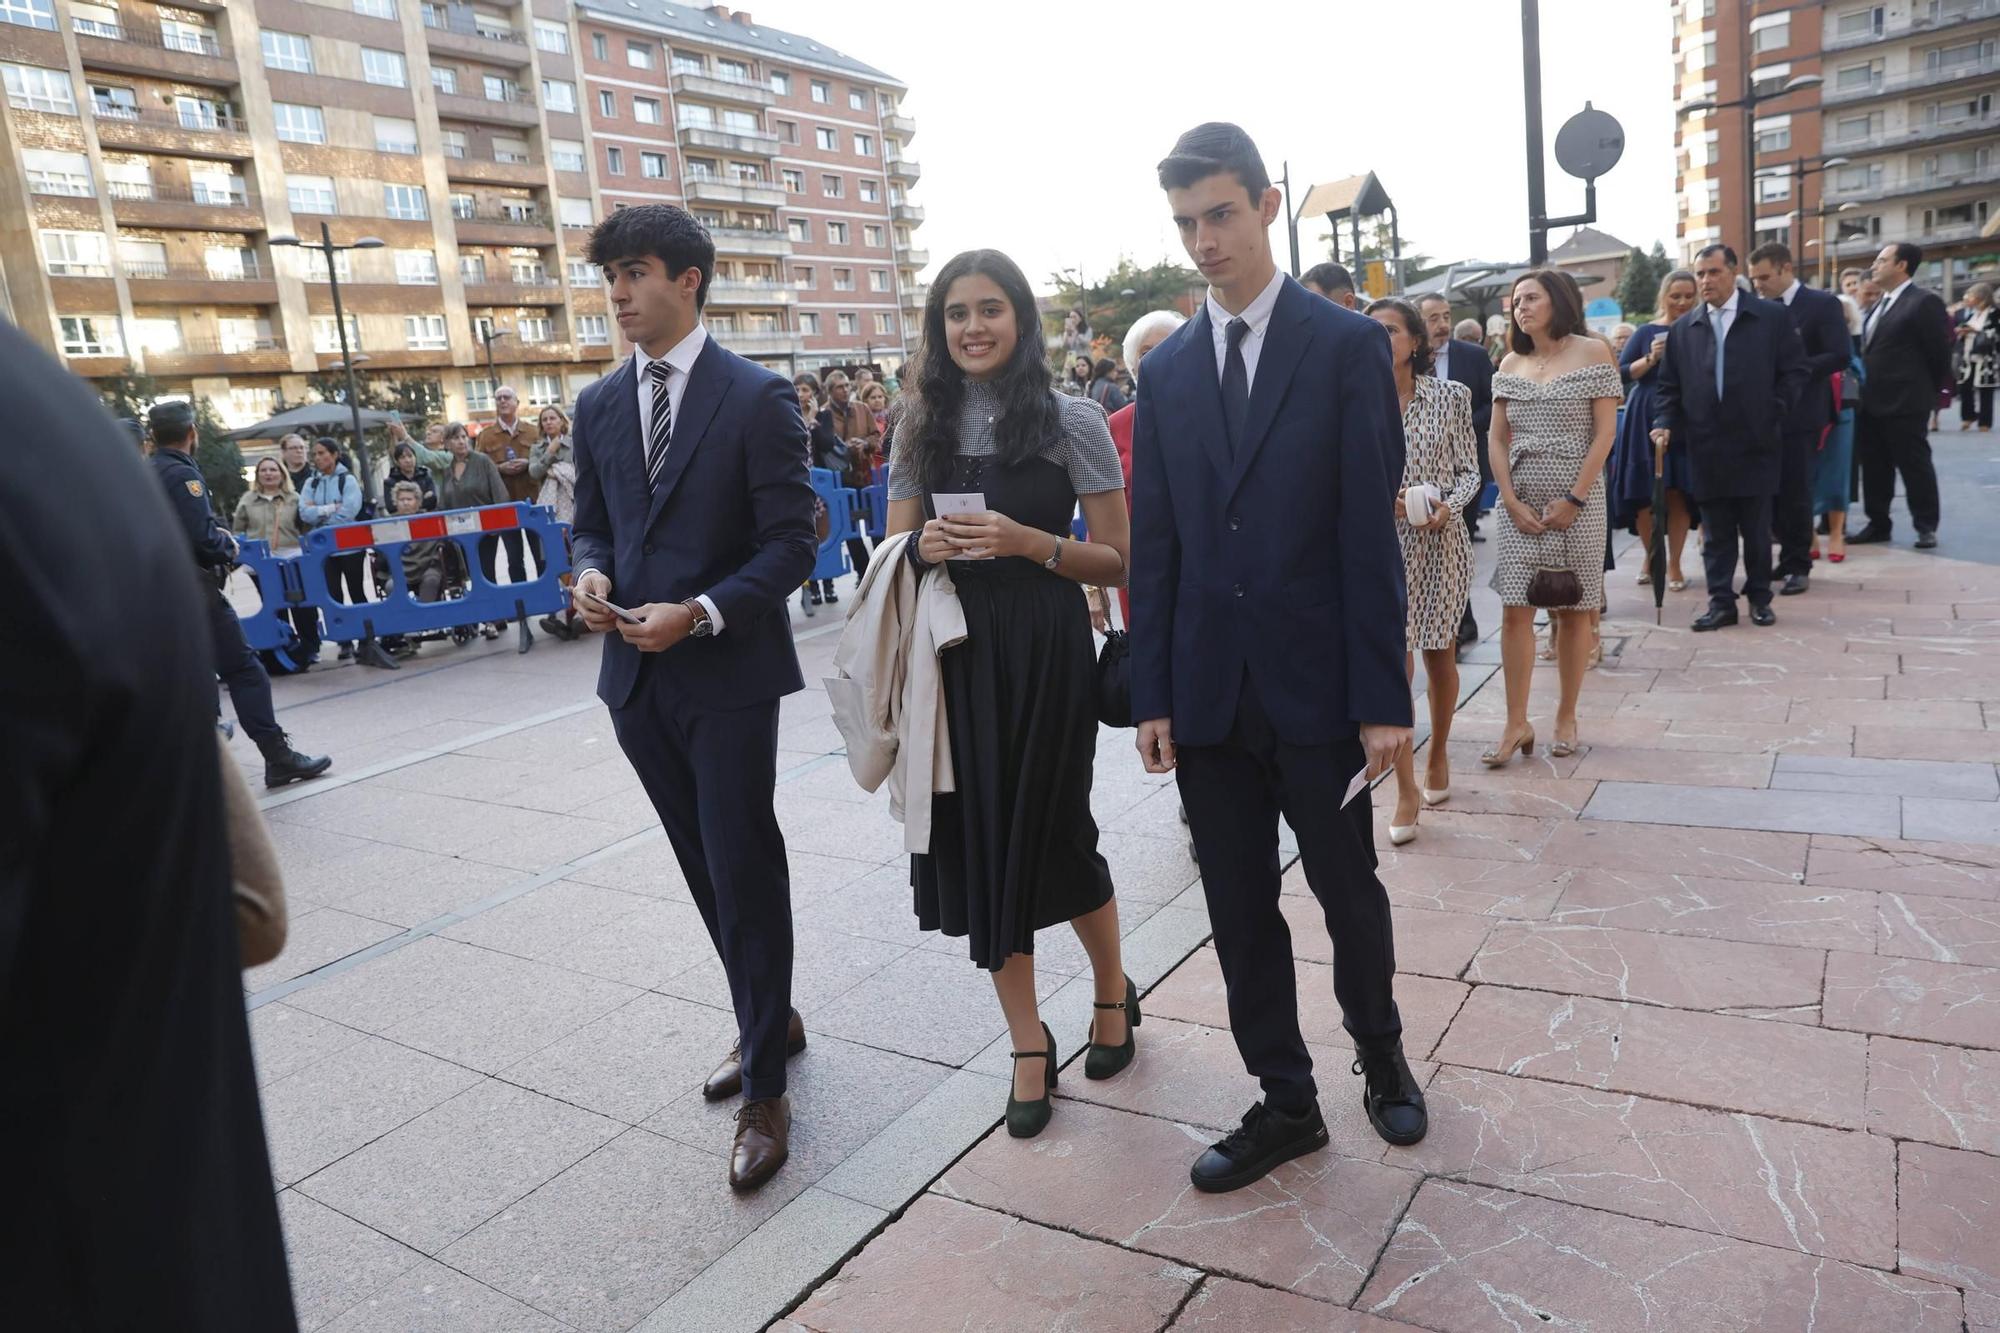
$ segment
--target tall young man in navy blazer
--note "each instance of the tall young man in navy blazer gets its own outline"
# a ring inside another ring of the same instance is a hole
[[[1238,1051],[1265,1093],[1240,1126],[1192,1164],[1192,1183],[1209,1192],[1236,1189],[1329,1141],[1299,1023],[1291,937],[1279,906],[1279,814],[1295,829],[1308,884],[1321,906],[1334,948],[1334,986],[1365,1077],[1363,1100],[1376,1131],[1393,1144],[1415,1143],[1426,1130],[1425,1104],[1401,1051],[1389,902],[1376,873],[1368,794],[1342,805],[1354,776],[1385,772],[1411,740],[1412,706],[1405,669],[1405,591],[1392,511],[1405,460],[1388,340],[1381,325],[1310,294],[1275,268],[1268,231],[1282,202],[1252,141],[1233,124],[1204,124],[1182,136],[1158,172],[1185,249],[1210,283],[1204,308],[1149,355],[1140,378],[1133,447],[1132,702],[1146,771],[1176,771],[1198,855]]]
[[[699,319],[715,264],[712,239],[691,214],[670,205],[644,205],[619,210],[597,225],[588,244],[633,357],[581,393],[572,425],[577,471],[574,531],[577,607],[590,628],[607,633],[598,683],[621,745],[657,810],[690,892],[725,965],[740,1041],[703,1090],[712,1099],[744,1093],[728,1172],[732,1187],[752,1190],[770,1178],[787,1157],[790,1117],[784,1061],[804,1044],[803,1028],[789,1001],[793,948],[786,852],[773,807],[779,699],[803,686],[785,602],[814,566],[816,535],[807,466],[807,433],[790,383],[709,340]],[[617,617],[610,600],[635,614],[635,622]]]
[[[1783,427],[1781,473],[1772,526],[1780,551],[1774,574],[1783,580],[1779,595],[1799,595],[1808,591],[1813,539],[1812,486],[1813,458],[1834,415],[1831,376],[1847,368],[1853,348],[1842,303],[1832,293],[1805,286],[1795,273],[1792,252],[1781,242],[1760,245],[1749,256],[1749,277],[1760,297],[1785,306],[1802,342],[1807,379]]]

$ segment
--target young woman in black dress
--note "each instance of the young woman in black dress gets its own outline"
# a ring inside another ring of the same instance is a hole
[[[1059,1053],[1039,1015],[1033,969],[1034,932],[1062,921],[1070,922],[1092,961],[1096,1007],[1085,1074],[1107,1078],[1130,1063],[1139,1015],[1136,990],[1123,973],[1114,892],[1089,806],[1097,728],[1094,648],[1082,585],[1122,585],[1129,547],[1122,473],[1103,413],[1093,402],[1055,393],[1031,289],[1017,265],[995,250],[954,256],[934,279],[892,461],[887,533],[921,530],[908,558],[925,571],[946,560],[967,620],[968,639],[940,658],[957,791],[934,797],[931,852],[911,858],[919,925],[968,939],[972,960],[991,971],[1015,1048],[1014,1083],[1006,1114],[1010,1134],[1030,1138],[1047,1124]],[[939,519],[934,495],[983,494],[986,511]],[[1071,540],[1071,520],[1080,499],[1092,541]]]

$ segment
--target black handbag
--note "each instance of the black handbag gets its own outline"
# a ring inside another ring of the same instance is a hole
[[[1097,663],[1097,714],[1103,724],[1118,728],[1130,728],[1133,724],[1130,679],[1129,644],[1127,632],[1121,629],[1109,629],[1106,634]]]

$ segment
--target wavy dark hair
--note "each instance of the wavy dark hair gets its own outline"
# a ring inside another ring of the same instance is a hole
[[[1008,257],[995,249],[964,251],[946,262],[932,281],[923,317],[920,349],[901,401],[907,405],[896,436],[896,453],[929,490],[948,485],[950,461],[957,451],[967,376],[949,354],[944,310],[954,284],[964,276],[985,276],[997,284],[1014,312],[1016,347],[993,381],[1000,403],[994,438],[996,463],[1006,467],[1034,457],[1060,433],[1061,421],[1035,298],[1022,270]]]
[[[1413,374],[1419,376],[1433,374],[1435,365],[1435,353],[1430,344],[1428,333],[1423,320],[1416,307],[1399,298],[1385,297],[1371,302],[1364,313],[1372,317],[1377,311],[1388,310],[1396,315],[1414,345],[1410,358]]]

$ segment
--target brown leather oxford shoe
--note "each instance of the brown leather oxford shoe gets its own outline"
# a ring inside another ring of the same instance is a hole
[[[737,1127],[731,1159],[729,1177],[731,1188],[740,1191],[753,1191],[771,1179],[787,1160],[791,1114],[789,1097],[748,1100],[736,1114]]]
[[[741,1050],[739,1042],[733,1045],[727,1057],[708,1077],[703,1087],[703,1095],[706,1100],[721,1100],[737,1096],[742,1090]],[[802,1052],[807,1044],[802,1018],[794,1008],[790,1013],[787,1035],[786,1053],[789,1058]]]

